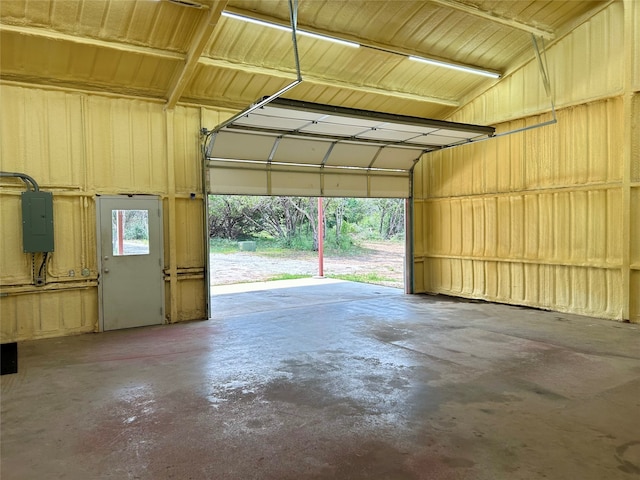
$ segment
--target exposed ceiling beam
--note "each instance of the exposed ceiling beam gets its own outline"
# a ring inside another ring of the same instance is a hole
[[[388,97],[414,101],[431,103],[451,107],[459,107],[459,102],[455,100],[429,96],[424,96],[419,94],[407,92],[389,90],[382,88],[346,82],[341,80],[324,78],[311,74],[305,73],[303,76],[303,84],[311,84],[319,86],[346,89]],[[203,57],[199,59],[199,63],[206,66],[243,72],[247,73],[281,78],[288,80],[294,80],[297,78],[296,73],[292,71],[230,62],[225,60]]]
[[[214,30],[226,5],[227,0],[221,0],[216,2],[214,7],[209,9],[206,16],[201,21],[194,36],[185,60],[183,67],[179,73],[175,75],[168,93],[168,99],[165,108],[170,109],[174,108],[191,79],[203,51],[209,41]]]
[[[320,29],[306,25],[298,24],[299,29],[312,33],[324,36],[332,37],[360,44],[360,46],[370,48],[405,57],[414,56],[425,58],[425,53],[420,51],[408,48],[399,48],[396,46],[378,42],[345,33]],[[239,15],[286,27],[290,26],[288,22],[279,18],[261,14],[257,12],[250,11],[230,6],[226,6],[225,11]],[[428,58],[445,63],[478,70],[487,70],[486,67],[458,62],[449,58],[437,56],[429,54]]]
[[[544,38],[551,41],[555,36],[553,32],[536,27],[516,19],[512,19],[504,17],[493,12],[486,11],[474,6],[454,0],[429,0],[441,6],[457,10],[477,17],[504,25]]]
[[[65,41],[80,45],[84,45],[102,48],[106,48],[123,52],[174,60],[184,60],[184,54],[149,47],[139,46],[112,41],[108,41],[71,35],[41,28],[12,25],[0,23],[0,31],[10,32],[14,33],[57,41]]]

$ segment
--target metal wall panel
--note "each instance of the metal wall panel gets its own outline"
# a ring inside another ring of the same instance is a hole
[[[88,142],[88,154],[93,165],[93,175],[89,182],[99,191],[106,191],[116,193],[136,193],[163,192],[167,190],[168,178],[166,163],[167,140],[166,135],[163,105],[137,100],[115,99],[89,95],[86,99],[86,123]]]
[[[555,73],[558,105],[568,105],[558,111],[558,124],[424,156],[415,172],[415,291],[437,292],[608,318],[640,320],[638,251],[640,207],[637,176],[638,112],[637,93],[632,103],[632,134],[624,132],[631,96],[624,93],[624,73],[631,67],[624,62],[623,5],[616,2],[549,49],[550,70]],[[469,122],[488,117],[499,123],[498,133],[548,121],[543,92],[538,88],[537,69],[530,65],[508,78],[456,114],[452,120]],[[629,168],[633,180],[628,184]]]
[[[620,233],[623,229],[620,146],[622,142],[620,99],[612,99],[560,111],[558,125],[426,155],[413,175],[416,180],[416,236],[422,236],[422,242],[415,242],[415,253],[427,278],[416,281],[416,287],[421,286],[427,291],[452,294],[611,318],[620,318],[624,296],[613,292],[621,291],[622,241]],[[594,122],[603,126],[602,131],[585,127]]]
[[[429,197],[441,197],[455,195],[468,195],[517,190],[564,187],[579,184],[583,185],[619,182],[622,178],[622,166],[619,161],[622,154],[624,131],[620,127],[623,116],[623,103],[621,97],[617,97],[598,102],[575,106],[558,112],[558,123],[540,130],[533,130],[475,144],[430,154],[428,164],[424,166],[421,187]],[[528,125],[534,125],[549,119],[549,113],[501,124],[497,132],[513,130]]]
[[[182,193],[201,192],[202,186],[202,175],[200,145],[200,112],[195,108],[176,107],[174,113],[174,127],[173,144],[175,159],[175,185],[176,191]]]
[[[178,283],[177,302],[180,307],[177,314],[177,318],[173,321],[183,321],[206,318],[206,306],[205,289],[202,288],[203,278],[186,278]]]
[[[19,284],[23,284],[31,281],[31,256],[23,254],[22,245],[22,232],[21,199],[17,190],[10,193],[6,187],[0,191],[0,218],[2,221],[2,235],[0,235],[0,277],[1,285]],[[5,185],[9,183],[3,181],[1,185]]]
[[[0,179],[0,212],[3,234],[0,238],[0,288],[4,296],[0,300],[1,327],[0,338],[2,342],[56,336],[96,330],[98,323],[98,309],[95,202],[95,195],[125,193],[157,194],[173,205],[174,219],[169,218],[169,207],[165,212],[166,267],[175,294],[167,296],[167,302],[174,301],[171,322],[202,317],[205,311],[204,290],[203,206],[199,140],[200,108],[179,107],[173,112],[164,112],[162,103],[27,87],[1,82],[0,137],[1,170],[27,173],[34,177],[44,191],[53,191],[55,249],[47,268],[47,284],[43,287],[33,287],[31,276],[31,256],[21,253],[20,193],[25,187],[18,179]],[[173,152],[169,163],[169,151]]]
[[[13,170],[38,176],[37,181],[43,185],[52,186],[78,187],[84,183],[84,156],[82,136],[70,134],[82,131],[81,98],[77,95],[56,91],[45,92],[41,90],[16,87],[2,87],[2,109],[0,119],[0,149],[2,170]]]
[[[177,263],[178,269],[187,269],[198,268],[202,269],[205,263],[203,243],[204,234],[203,229],[203,206],[202,197],[200,194],[198,199],[184,198],[180,198],[176,199],[176,243]]]
[[[633,33],[633,39],[632,44],[633,48],[632,52],[632,58],[636,59],[633,65],[634,68],[633,73],[632,89],[636,92],[640,91],[640,61],[636,60],[640,57],[640,5],[636,2],[628,2],[627,8],[629,8],[632,16],[632,22],[635,27]]]
[[[82,333],[94,331],[97,324],[98,314],[98,307],[97,296],[94,288],[86,288],[70,289],[62,291],[46,290],[36,293],[28,293],[12,295],[3,298],[0,302],[0,341],[4,342],[27,339],[31,339]]]
[[[636,92],[633,96],[632,103],[632,123],[631,127],[632,131],[631,142],[631,182],[640,182],[640,92]],[[640,48],[638,50],[640,54]]]
[[[630,319],[640,324],[640,185],[637,181],[635,186],[631,188],[631,203],[630,248],[630,265],[631,269],[630,274]],[[636,156],[635,161],[640,163],[640,158]],[[640,130],[636,128],[636,136]]]
[[[619,213],[622,208],[622,198],[618,188],[564,192],[542,192],[523,195],[518,193],[478,197],[462,197],[442,199],[431,199],[422,201],[424,229],[428,232],[429,255],[514,260],[536,263],[591,266],[602,268],[620,268],[622,247],[619,233],[622,227]]]

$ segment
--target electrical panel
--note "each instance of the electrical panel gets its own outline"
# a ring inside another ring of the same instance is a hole
[[[53,197],[51,192],[33,191],[22,192],[22,211],[23,233],[23,250],[25,253],[48,252],[54,252],[53,215]]]

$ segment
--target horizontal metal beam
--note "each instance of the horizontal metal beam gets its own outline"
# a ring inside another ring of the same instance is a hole
[[[273,105],[293,109],[305,111],[309,111],[333,115],[339,115],[369,120],[376,120],[403,125],[414,125],[432,128],[445,129],[461,131],[470,131],[482,134],[492,135],[495,131],[494,127],[489,126],[452,122],[443,120],[426,118],[372,111],[338,106],[334,106],[284,98],[274,100]]]
[[[65,41],[77,44],[109,49],[124,52],[156,57],[166,59],[184,61],[185,55],[180,53],[149,47],[138,46],[119,42],[96,39],[67,34],[41,28],[11,25],[0,23],[0,31],[16,33],[23,35],[49,39],[59,41]]]
[[[455,0],[430,0],[431,2],[447,8],[454,9],[470,15],[497,23],[541,37],[550,40],[555,38],[554,32],[542,29],[526,23],[517,19],[506,18],[496,13],[486,11],[472,5],[459,2]]]
[[[367,93],[406,100],[430,103],[452,107],[457,107],[460,105],[458,101],[454,100],[400,91],[392,91],[381,88],[371,86],[356,84],[335,79],[329,79],[321,77],[305,72],[304,79],[304,84],[311,84],[324,87],[329,87],[353,90],[363,93]],[[293,70],[286,70],[279,68],[270,68],[252,65],[236,63],[225,60],[201,57],[199,63],[206,66],[224,69],[234,70],[248,73],[282,78],[288,80],[295,80],[297,77]]]

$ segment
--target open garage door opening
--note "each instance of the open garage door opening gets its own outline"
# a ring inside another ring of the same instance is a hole
[[[406,200],[394,198],[332,198],[272,196],[208,195],[208,227],[210,254],[210,282],[213,289],[228,285],[241,284],[254,289],[257,282],[319,278],[360,282],[405,289],[406,257]]]
[[[406,238],[412,238],[411,207],[413,169],[424,153],[488,138],[496,132],[493,127],[465,124],[304,102],[282,98],[263,100],[209,130],[203,127],[203,177],[208,195],[253,195],[268,199],[262,201],[272,209],[284,209],[282,223],[292,221],[287,215],[301,215],[309,223],[301,229],[314,229],[313,199],[323,198],[329,211],[352,199],[364,199],[378,205],[396,202],[403,206],[404,239],[403,285],[407,294],[413,291],[413,269],[411,264],[412,248]],[[324,215],[329,239],[333,222],[337,232],[343,233],[337,224],[347,221],[345,217]],[[216,265],[210,265],[210,278],[221,277]],[[260,235],[264,235],[267,223],[263,223]],[[257,273],[257,261],[251,272]],[[294,241],[298,233],[287,240]],[[328,262],[327,273],[331,271]]]

